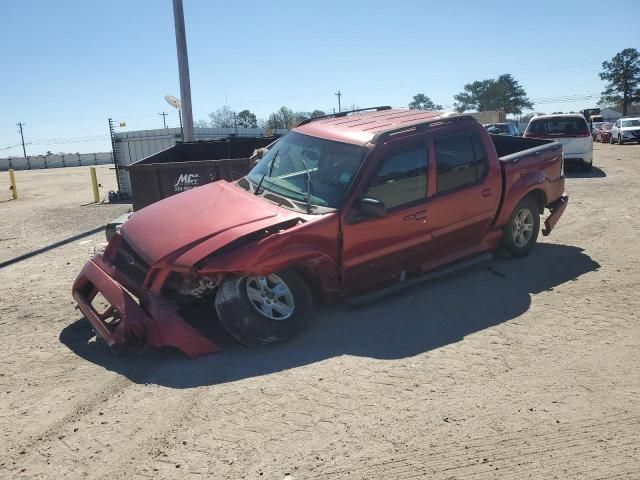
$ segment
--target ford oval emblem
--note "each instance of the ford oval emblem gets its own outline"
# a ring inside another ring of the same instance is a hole
[[[127,254],[125,254],[125,259],[126,263],[130,265],[134,265],[135,264],[135,260],[131,255]]]

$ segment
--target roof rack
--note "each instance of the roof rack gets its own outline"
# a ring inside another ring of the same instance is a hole
[[[377,107],[372,107],[352,110],[348,111],[344,111],[327,115],[306,119],[295,126],[298,127],[312,122],[318,120],[330,118],[338,118],[347,116],[349,114],[368,111],[377,111],[390,110],[392,106],[375,106]]]
[[[383,142],[396,135],[406,132],[416,133],[427,129],[432,126],[462,122],[475,121],[475,119],[470,115],[465,115],[464,114],[438,119],[428,120],[422,123],[410,125],[401,126],[397,128],[375,134],[369,143],[374,144]]]

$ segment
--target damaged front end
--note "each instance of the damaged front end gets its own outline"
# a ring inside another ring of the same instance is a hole
[[[96,332],[112,350],[117,352],[142,350],[150,346],[161,347],[168,346],[177,348],[192,358],[219,351],[219,347],[179,315],[178,301],[180,297],[198,299],[212,294],[217,286],[215,279],[195,278],[187,273],[183,274],[162,269],[151,268],[127,243],[121,235],[116,233],[103,254],[98,254],[86,263],[73,285],[72,292],[78,306]],[[166,294],[167,290],[175,292],[176,298]]]
[[[115,352],[139,351],[151,346],[158,347],[168,346],[177,348],[192,358],[219,351],[219,346],[203,333],[207,328],[181,316],[182,311],[198,304],[211,305],[212,315],[215,296],[225,276],[220,270],[212,269],[211,264],[249,245],[299,224],[300,220],[296,218],[259,229],[238,237],[200,258],[212,245],[205,240],[182,247],[169,255],[150,264],[131,246],[121,232],[115,233],[103,253],[98,253],[86,263],[73,285],[72,292],[79,308],[91,324],[97,335]]]

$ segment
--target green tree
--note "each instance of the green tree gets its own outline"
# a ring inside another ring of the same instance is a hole
[[[454,96],[455,102],[455,110],[461,113],[470,110],[482,111],[495,110],[503,111],[508,114],[521,114],[524,109],[529,109],[533,108],[533,103],[529,100],[523,87],[509,74],[504,74],[494,79],[490,79],[477,81],[464,85],[464,91]]]
[[[315,109],[317,110],[313,110],[310,115],[310,118],[316,118],[321,117],[326,115],[327,114],[323,111],[319,110]]]
[[[610,61],[606,61],[602,63],[603,70],[599,75],[601,79],[608,82],[601,96],[600,104],[605,104],[621,106],[623,115],[627,115],[628,106],[636,102],[640,102],[640,52],[634,48],[627,48],[616,54]]]
[[[294,117],[294,124],[296,125],[305,120],[307,120],[311,118],[311,112],[295,112]]]
[[[236,118],[237,126],[244,128],[257,128],[257,119],[256,115],[246,109],[237,113]]]
[[[422,93],[417,93],[419,94],[414,95],[413,99],[408,105],[410,109],[423,110],[434,111],[438,111],[443,109],[442,105],[436,105],[429,97]]]
[[[214,112],[210,113],[209,114],[210,119],[212,127],[223,128],[229,128],[235,126],[235,112],[225,105]]]

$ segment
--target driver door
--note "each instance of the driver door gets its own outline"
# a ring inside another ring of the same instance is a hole
[[[372,198],[384,202],[388,212],[383,218],[358,218],[353,216],[354,205],[346,209],[342,219],[343,247],[342,268],[342,285],[344,293],[350,293],[393,278],[401,272],[417,267],[424,260],[426,244],[430,238],[426,217],[426,206],[429,163],[428,144],[425,135],[410,143],[404,138],[401,146],[391,146],[377,156],[376,166],[369,178],[363,180],[363,186],[355,198]]]

